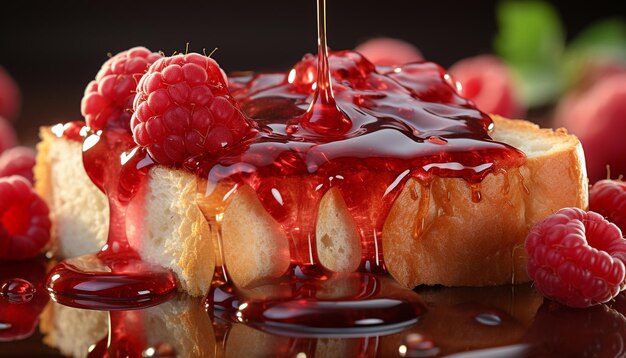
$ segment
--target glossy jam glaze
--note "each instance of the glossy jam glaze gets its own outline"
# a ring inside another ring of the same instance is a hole
[[[312,113],[329,109],[310,105],[316,94],[315,56],[307,56],[288,73],[232,77],[233,94],[247,114],[262,127],[258,135],[215,161],[198,161],[192,164],[205,171],[208,179],[208,196],[218,184],[233,187],[247,185],[253,188],[265,208],[280,224],[286,232],[295,235],[293,257],[300,262],[309,262],[308,239],[314,232],[319,201],[328,190],[336,187],[342,195],[361,235],[365,259],[381,264],[380,242],[383,224],[392,205],[408,179],[413,177],[426,185],[433,176],[463,178],[471,185],[480,183],[487,174],[518,167],[526,160],[521,152],[505,144],[492,141],[488,134],[494,123],[466,100],[457,95],[444,70],[434,63],[415,63],[396,68],[377,68],[355,52],[344,51],[331,54],[329,59],[337,107],[350,119],[351,126],[348,132],[339,136],[321,135],[300,123]],[[284,178],[298,178],[297,189],[290,180]],[[306,252],[299,252],[300,243],[304,244]]]
[[[386,274],[382,243],[382,228],[391,207],[408,179],[413,178],[426,186],[432,177],[462,178],[473,188],[474,200],[480,200],[478,185],[486,175],[521,166],[526,158],[518,149],[491,140],[489,133],[493,127],[491,119],[457,94],[453,81],[440,66],[429,62],[413,63],[397,67],[377,67],[354,51],[329,52],[326,45],[325,1],[318,3],[318,56],[307,55],[286,73],[231,76],[229,87],[242,110],[255,124],[255,128],[239,145],[231,147],[219,157],[193,157],[183,166],[199,176],[200,202],[222,193],[214,188],[226,187],[231,195],[218,199],[219,205],[213,208],[200,205],[219,242],[221,231],[219,217],[236,191],[246,185],[252,188],[263,206],[289,238],[291,269],[281,278],[255,283],[254,290],[234,286],[228,275],[227,263],[216,268],[216,275],[207,299],[207,306],[227,311],[225,317],[259,326],[301,330],[309,335],[336,329],[390,330],[413,323],[424,310],[416,295],[392,282]],[[83,162],[90,179],[108,196],[110,211],[109,239],[101,253],[64,261],[49,276],[48,289],[56,300],[75,305],[103,309],[111,309],[111,302],[121,303],[121,309],[166,294],[175,288],[175,279],[169,271],[142,262],[127,238],[127,207],[145,185],[147,168],[152,164],[149,157],[134,145],[129,132],[112,128],[96,133],[88,133],[73,124],[56,130],[72,139],[83,138]],[[320,200],[331,189],[336,189],[344,199],[361,241],[361,263],[357,271],[347,278],[329,271],[321,265],[317,255],[315,231]],[[336,294],[329,287],[346,285],[348,281],[360,289]],[[258,296],[259,287],[274,293]]]

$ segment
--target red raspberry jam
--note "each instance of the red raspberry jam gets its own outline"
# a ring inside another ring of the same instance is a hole
[[[299,330],[312,334],[392,331],[415,323],[424,310],[417,294],[399,285],[388,276],[383,259],[382,228],[392,205],[410,177],[424,184],[434,177],[463,178],[473,189],[475,200],[480,200],[479,184],[486,175],[518,167],[526,161],[523,152],[491,139],[492,120],[457,93],[444,69],[434,63],[420,62],[397,67],[376,66],[354,51],[327,52],[325,32],[325,2],[318,3],[318,56],[307,55],[287,73],[247,74],[230,77],[231,95],[248,118],[254,122],[259,131],[216,156],[212,153],[188,158],[183,166],[200,177],[199,192],[210,197],[217,185],[229,187],[233,192],[247,184],[255,191],[263,206],[289,236],[291,268],[282,278],[262,282],[269,290],[234,287],[228,275],[228,267],[216,267],[214,281],[206,300],[208,313],[235,322],[243,322],[267,330]],[[70,297],[63,303],[93,308],[130,307],[156,297],[162,297],[175,288],[174,275],[163,269],[143,263],[128,241],[124,227],[132,217],[126,215],[130,200],[140,200],[150,160],[126,132],[109,128],[85,138],[83,159],[86,171],[97,186],[107,195],[111,209],[109,240],[101,253],[64,262],[51,273],[48,288],[56,297]],[[352,274],[335,274],[324,268],[317,257],[315,228],[320,200],[330,188],[337,189],[345,200],[360,237],[362,257],[359,269]],[[215,233],[221,228],[212,209],[201,206]],[[276,295],[258,294],[281,288]],[[99,270],[90,269],[95,261]],[[335,287],[350,287],[344,291]]]

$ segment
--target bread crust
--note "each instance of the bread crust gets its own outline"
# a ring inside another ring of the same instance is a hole
[[[523,166],[490,174],[478,185],[473,187],[461,178],[434,178],[428,184],[409,179],[392,207],[383,229],[383,255],[387,268],[394,278],[407,287],[421,285],[480,286],[527,282],[526,256],[523,244],[528,231],[535,223],[563,207],[587,208],[587,182],[582,147],[578,139],[563,130],[540,129],[530,122],[494,117],[495,129],[492,135],[495,140],[518,145],[527,152],[527,161]],[[156,166],[150,172],[149,191],[163,185],[175,193],[172,204],[180,214],[169,221],[178,228],[175,237],[166,238],[183,249],[172,253],[175,262],[165,262],[152,253],[160,247],[144,227],[142,241],[151,248],[140,252],[144,258],[173,269],[182,283],[182,288],[192,295],[203,295],[209,286],[215,262],[220,264],[223,258],[235,284],[245,286],[261,278],[281,276],[289,265],[289,237],[263,208],[253,190],[245,186],[239,188],[224,201],[225,193],[231,189],[218,187],[211,196],[195,195],[198,178],[186,172]],[[320,203],[316,230],[318,257],[327,269],[338,272],[352,272],[359,263],[361,250],[356,229],[341,195],[335,190],[329,190]],[[64,190],[52,185],[50,162],[47,157],[52,141],[64,141],[48,134],[43,129],[36,170],[37,189],[49,202],[54,216],[62,215],[50,200],[56,190]],[[162,208],[165,204],[154,197],[146,199],[146,216],[167,220]],[[79,238],[56,237],[56,241],[71,242]],[[477,189],[480,193],[480,201],[472,200]],[[220,256],[218,241],[220,236],[223,252]],[[164,184],[164,177],[169,177],[169,184]],[[150,219],[142,224],[150,227]]]
[[[480,286],[528,282],[529,278],[526,271],[526,253],[523,247],[526,235],[535,223],[564,207],[577,207],[585,209],[588,205],[587,182],[581,143],[562,129],[557,130],[541,129],[526,121],[504,119],[496,116],[494,138],[498,138],[498,131],[531,135],[543,137],[545,141],[558,143],[560,147],[539,156],[528,155],[526,162],[522,167],[499,173],[490,174],[480,183],[481,200],[477,202],[472,201],[471,187],[463,180],[454,178],[436,178],[427,186],[410,179],[392,208],[384,227],[383,236],[384,257],[389,271],[399,282],[410,288],[421,284],[455,286]],[[415,236],[410,230],[415,227],[422,227],[420,234]],[[424,206],[419,200],[425,197],[428,204]]]

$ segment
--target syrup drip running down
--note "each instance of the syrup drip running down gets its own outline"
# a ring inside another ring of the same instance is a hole
[[[87,136],[83,143],[83,163],[86,172],[95,185],[106,195],[109,205],[109,229],[107,243],[99,253],[86,255],[66,260],[57,265],[49,274],[47,288],[52,298],[61,303],[76,307],[106,310],[125,309],[149,306],[163,301],[177,288],[173,273],[159,266],[150,264],[141,260],[137,252],[131,247],[127,233],[127,223],[138,218],[128,215],[131,202],[145,185],[147,170],[152,163],[149,157],[135,146],[132,137],[126,131],[110,129]]]
[[[318,54],[316,90],[313,99],[309,108],[301,121],[303,127],[310,129],[322,136],[329,137],[339,136],[345,134],[351,127],[351,122],[341,110],[337,107],[332,88],[331,76],[328,57],[328,51],[326,37],[326,8],[325,0],[317,0],[318,36]]]

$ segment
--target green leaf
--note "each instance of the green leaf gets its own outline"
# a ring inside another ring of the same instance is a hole
[[[559,16],[553,7],[546,2],[540,1],[504,1],[499,6],[497,11],[499,30],[494,42],[496,53],[502,57],[512,68],[517,75],[521,88],[521,92],[524,102],[529,106],[539,106],[553,101],[561,93],[563,86],[563,80],[560,67],[565,45],[564,32]]]
[[[575,85],[581,78],[585,72],[586,67],[594,63],[621,62],[626,66],[626,24],[623,20],[616,18],[609,18],[597,22],[589,26],[580,33],[570,44],[565,54],[564,65],[566,79],[569,86]]]
[[[621,18],[611,18],[602,20],[590,25],[579,34],[570,44],[568,51],[595,51],[599,49],[616,49],[621,55],[626,52],[626,24]]]

